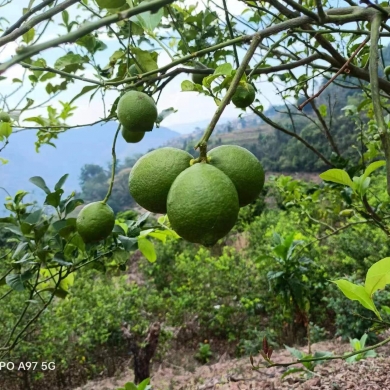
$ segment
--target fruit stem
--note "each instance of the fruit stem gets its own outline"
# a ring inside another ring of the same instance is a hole
[[[207,162],[207,143],[203,143],[203,144],[199,146],[200,153],[199,158],[200,162]]]
[[[111,194],[114,182],[115,177],[116,165],[116,155],[115,148],[118,135],[121,128],[121,124],[119,124],[115,134],[112,146],[112,159],[111,176],[108,190],[106,195],[102,202],[104,204],[106,204]]]
[[[248,50],[242,61],[241,65],[239,66],[227,92],[217,109],[210,123],[201,139],[195,147],[196,150],[202,145],[206,143],[210,137],[223,112],[233,96],[240,81],[245,72],[247,67],[255,52],[262,39],[261,35],[257,32],[253,37],[252,41]]]

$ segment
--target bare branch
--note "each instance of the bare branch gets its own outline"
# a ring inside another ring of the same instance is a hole
[[[67,0],[57,6],[52,8],[49,10],[33,18],[27,22],[21,27],[0,38],[0,47],[10,42],[14,41],[21,36],[27,32],[36,25],[43,21],[51,18],[57,14],[61,12],[72,5],[78,2],[80,0]]]

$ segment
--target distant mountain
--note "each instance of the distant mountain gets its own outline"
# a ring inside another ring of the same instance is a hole
[[[31,192],[30,199],[42,200],[44,196],[43,191],[31,184],[28,179],[33,176],[42,176],[51,189],[60,177],[66,173],[70,173],[64,188],[66,193],[80,189],[78,181],[81,168],[84,164],[97,164],[105,167],[111,160],[112,142],[117,125],[114,121],[105,124],[68,130],[55,140],[56,148],[48,145],[41,146],[39,154],[35,150],[36,131],[30,130],[11,135],[9,144],[1,153],[1,157],[9,160],[8,164],[0,167],[0,187],[4,188],[12,195],[18,190],[22,189]],[[117,158],[120,160],[132,155],[141,154],[163,145],[170,140],[181,135],[165,127],[160,127],[148,132],[139,144],[128,144],[119,136],[116,146]],[[6,194],[0,190],[0,214],[4,214],[2,210]]]

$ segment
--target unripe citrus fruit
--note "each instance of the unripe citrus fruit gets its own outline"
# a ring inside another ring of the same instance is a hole
[[[238,86],[232,98],[232,101],[235,106],[239,108],[245,108],[249,106],[254,102],[255,98],[255,90],[253,86],[251,84],[245,83],[245,85],[238,85]]]
[[[204,74],[194,73],[192,75],[192,79],[193,83],[202,85],[203,79],[209,75]]]
[[[166,213],[167,209],[166,205],[168,193],[172,184],[181,172],[190,167],[190,162],[193,157],[188,153],[182,150],[170,147],[157,149],[146,154],[137,161],[131,170],[129,177],[129,191],[134,200],[141,206],[147,210],[156,213]]]
[[[133,131],[131,131],[126,128],[122,126],[121,131],[122,136],[127,143],[137,143],[141,141],[144,138],[145,132]]]
[[[0,112],[0,122],[10,122],[11,119],[9,114],[5,112]]]
[[[102,8],[109,8],[107,9],[114,8],[119,8],[126,4],[126,0],[95,0],[99,7]]]
[[[234,145],[222,145],[211,150],[208,154],[210,164],[221,170],[223,172],[231,179],[236,188],[239,198],[239,203],[241,207],[247,205],[256,199],[262,190],[264,185],[265,177],[263,168],[256,156],[246,149],[242,147]]]
[[[133,77],[139,74],[139,73],[135,64],[134,64],[130,66],[128,70],[128,71],[130,75],[131,76]]]
[[[119,122],[130,131],[136,131],[143,132],[152,130],[158,114],[154,100],[145,93],[137,91],[129,91],[120,98],[117,108],[117,114]]]
[[[100,201],[89,204],[83,208],[77,216],[76,225],[77,230],[84,242],[96,242],[106,238],[110,235],[115,224],[115,216],[112,208],[108,205]]]
[[[384,72],[386,76],[389,76],[390,74],[390,66],[386,66],[388,67],[385,67]]]
[[[167,213],[169,221],[172,227],[181,237],[190,242],[202,244],[208,246],[214,245],[218,240],[226,235],[232,228],[236,222],[239,210],[238,194],[231,180],[220,170],[209,164],[204,162],[195,164],[181,173],[173,183],[168,194],[167,205]]]

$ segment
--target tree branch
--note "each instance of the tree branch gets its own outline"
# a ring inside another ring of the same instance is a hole
[[[382,19],[382,15],[379,13],[373,17],[371,21],[371,37],[370,58],[369,69],[371,89],[373,108],[378,130],[385,156],[386,164],[387,190],[388,195],[390,196],[390,135],[384,119],[382,106],[381,103],[379,91],[379,79],[378,75],[379,57],[379,50],[378,43],[380,38],[379,34],[381,27]]]
[[[259,44],[263,38],[260,34],[255,34],[253,38],[249,48],[230,85],[225,95],[217,109],[212,119],[203,136],[200,140],[195,147],[195,149],[205,146],[213,131],[218,121],[227,105],[229,104],[231,99],[234,94],[239,83],[243,75]]]
[[[43,21],[49,19],[74,4],[80,0],[67,0],[62,3],[55,7],[54,7],[47,11],[33,18],[27,22],[21,27],[0,38],[0,47],[10,42],[14,41],[21,36],[27,32],[36,25]]]
[[[23,22],[25,22],[28,18],[48,5],[49,5],[55,1],[56,0],[45,0],[41,2],[41,3],[27,11],[19,20],[5,30],[1,37],[8,35],[17,28],[21,26]]]
[[[163,6],[174,2],[176,0],[156,0],[149,2],[144,2],[137,6],[128,10],[116,13],[95,21],[86,23],[76,30],[49,41],[23,48],[10,60],[0,65],[0,74],[10,67],[46,49],[58,46],[63,43],[72,42],[76,41],[77,39],[90,33],[102,27],[108,26],[119,21],[127,19],[142,12],[154,10]],[[74,3],[79,0],[68,0],[60,5],[67,3]],[[2,38],[7,40],[9,36]],[[39,16],[42,17],[43,14]]]
[[[297,134],[286,129],[281,126],[267,117],[260,111],[251,106],[250,105],[251,110],[262,119],[271,126],[280,131],[286,134],[295,138],[302,143],[309,149],[312,151],[322,160],[329,166],[333,166],[333,165],[329,160],[310,144],[305,140]]]

